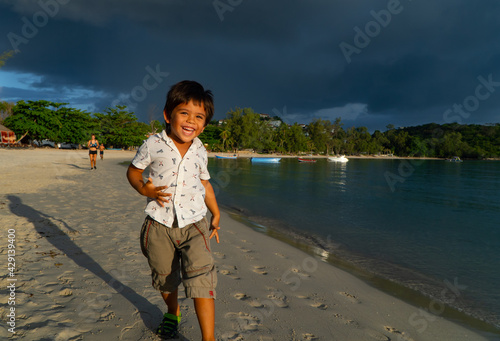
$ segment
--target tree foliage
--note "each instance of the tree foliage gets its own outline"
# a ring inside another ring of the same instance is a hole
[[[237,108],[227,113],[227,117],[221,125],[215,120],[206,126],[200,138],[212,151],[232,151],[251,149],[260,152],[337,154],[357,155],[380,154],[393,154],[398,156],[437,157],[459,156],[465,158],[500,158],[500,124],[476,125],[462,125],[455,123],[441,125],[434,123],[419,126],[396,129],[392,124],[387,125],[385,132],[377,131],[370,133],[366,127],[350,127],[345,130],[340,117],[332,121],[317,119],[306,125],[286,125],[280,118],[256,113],[250,108]],[[5,102],[0,102],[0,111],[5,117],[3,124],[20,136],[26,133],[29,140],[49,139],[55,142],[66,142],[85,144],[93,132],[105,146],[124,147],[139,146],[148,135],[163,130],[163,124],[158,121],[152,121],[148,124],[139,122],[134,113],[127,111],[125,105],[105,109],[103,113],[91,114],[74,108],[66,107],[66,103],[58,103],[46,101],[20,101],[15,105]]]
[[[118,106],[114,108],[107,108],[104,113],[92,114],[75,108],[65,107],[66,103],[58,103],[42,100],[38,101],[19,101],[12,109],[12,114],[2,122],[19,136],[26,134],[26,140],[50,140],[54,142],[65,142],[85,145],[90,138],[91,134],[95,134],[101,142],[109,146],[122,147],[139,146],[152,129],[161,130],[162,126],[158,121],[151,122],[151,126],[138,121],[134,113],[127,111],[125,106]]]
[[[34,140],[39,140],[48,139],[59,143],[59,133],[62,128],[61,120],[57,113],[57,109],[65,104],[62,103],[56,103],[42,100],[40,101],[27,101],[29,102],[19,101],[12,110],[12,115],[8,117],[4,120],[4,124],[15,132],[19,137],[27,132],[27,138]]]
[[[126,110],[126,106],[117,105],[115,108],[108,108],[102,113],[96,113],[95,116],[97,120],[97,132],[96,134],[102,143],[116,147],[125,147],[141,145],[143,140],[146,138],[151,129],[150,125],[138,121],[134,113]]]
[[[242,109],[238,108],[228,112],[226,119],[220,127],[215,122],[213,130],[219,128],[218,143],[212,138],[210,144],[219,147],[211,149],[224,150],[252,149],[258,151],[273,151],[283,153],[295,153],[312,152],[320,154],[374,155],[392,154],[399,156],[434,157],[445,157],[458,156],[466,158],[488,158],[500,156],[500,124],[482,125],[437,124],[433,123],[420,126],[396,129],[393,124],[388,124],[385,132],[377,131],[370,133],[366,127],[352,127],[344,129],[340,117],[333,121],[317,119],[305,126],[296,123],[290,126],[285,124],[275,127],[271,126],[269,119],[262,117],[249,108]]]

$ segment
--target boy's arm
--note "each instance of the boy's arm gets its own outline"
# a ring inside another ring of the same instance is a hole
[[[136,167],[131,164],[128,168],[127,173],[127,178],[132,187],[140,194],[156,200],[161,207],[164,207],[163,203],[168,202],[169,198],[167,198],[173,194],[169,193],[164,193],[163,190],[169,186],[161,186],[155,187],[152,182],[152,178],[148,178],[148,180],[145,184],[143,180],[142,174],[144,170],[140,169]]]
[[[211,221],[211,225],[210,230],[212,230],[209,239],[211,239],[214,235],[216,238],[216,242],[219,243],[219,239],[218,230],[220,229],[219,225],[220,221],[220,213],[213,188],[208,180],[201,180],[201,182],[205,188],[205,202],[212,215]]]

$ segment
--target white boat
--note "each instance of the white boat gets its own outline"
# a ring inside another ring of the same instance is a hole
[[[344,163],[349,161],[347,157],[344,155],[340,155],[342,156],[328,157],[328,161],[335,162],[342,162]]]
[[[252,162],[265,163],[278,163],[280,162],[281,158],[262,157],[252,157],[251,160]]]

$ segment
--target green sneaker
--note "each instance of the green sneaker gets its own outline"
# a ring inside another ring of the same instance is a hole
[[[178,334],[178,326],[181,320],[181,315],[177,316],[172,314],[166,313],[165,312],[164,317],[157,330],[157,334],[163,339],[171,339],[175,338]]]

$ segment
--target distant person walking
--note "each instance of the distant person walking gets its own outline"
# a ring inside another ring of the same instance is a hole
[[[91,140],[88,141],[87,145],[89,149],[89,153],[91,169],[96,169],[97,152],[97,148],[99,148],[99,142],[95,139],[95,135],[93,134],[92,133]]]
[[[104,144],[102,144],[99,146],[100,156],[101,160],[103,160],[103,157],[105,148]]]

